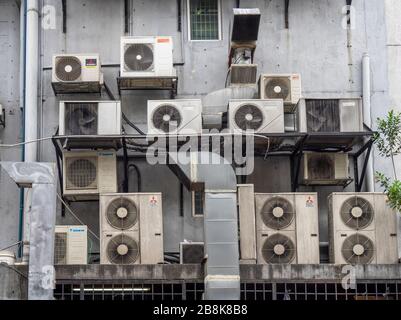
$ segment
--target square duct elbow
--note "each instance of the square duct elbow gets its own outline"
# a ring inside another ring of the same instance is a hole
[[[243,42],[256,41],[258,40],[258,36],[260,21],[261,14],[259,9],[257,8],[246,9],[242,8],[234,8],[234,19],[233,24],[231,41],[236,42]]]

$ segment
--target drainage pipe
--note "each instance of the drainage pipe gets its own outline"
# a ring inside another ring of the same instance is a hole
[[[364,53],[362,60],[362,67],[363,89],[363,105],[364,121],[365,125],[370,128],[372,127],[371,108],[371,77],[370,58],[368,53]],[[366,192],[375,192],[374,178],[373,163],[373,159],[371,155],[367,163],[366,175]]]

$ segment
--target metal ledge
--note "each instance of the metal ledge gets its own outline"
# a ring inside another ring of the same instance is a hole
[[[52,87],[54,92],[57,97],[57,95],[70,94],[81,94],[85,93],[90,94],[90,93],[95,94],[101,94],[102,86],[99,82],[82,82],[68,83],[52,82]]]
[[[146,77],[136,78],[118,77],[117,81],[119,93],[121,96],[121,91],[132,90],[167,90],[171,92],[171,98],[173,98],[177,95],[178,81],[178,77]]]

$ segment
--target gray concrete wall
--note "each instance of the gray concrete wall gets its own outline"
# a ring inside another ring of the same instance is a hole
[[[259,65],[259,72],[298,72],[302,74],[304,96],[309,97],[361,97],[361,60],[363,52],[369,52],[372,60],[372,119],[387,113],[389,103],[386,44],[385,8],[383,1],[369,0],[353,0],[356,16],[355,29],[348,32],[342,26],[344,1],[314,0],[290,1],[289,29],[285,29],[284,18],[284,1],[280,0],[242,0],[241,7],[259,7],[262,15],[256,61]],[[230,27],[232,23],[232,9],[236,1],[222,0],[222,41],[189,42],[186,9],[184,4],[183,33],[177,32],[177,1],[144,1],[132,0],[133,9],[130,29],[132,35],[171,35],[174,39],[174,61],[183,65],[177,67],[179,82],[178,98],[187,97],[200,97],[224,87],[226,77]],[[123,1],[89,0],[68,1],[67,18],[67,34],[62,34],[61,1],[53,0],[44,0],[42,4],[55,6],[57,14],[57,28],[53,30],[41,30],[41,63],[43,67],[51,67],[51,56],[56,53],[100,52],[103,64],[119,64],[119,41],[124,32]],[[165,251],[178,251],[178,242],[184,240],[202,240],[202,220],[191,218],[189,193],[185,192],[185,208],[184,217],[180,216],[178,203],[179,195],[179,183],[166,167],[149,167],[142,159],[138,164],[142,172],[143,190],[163,192]],[[8,92],[0,91],[0,103],[4,103],[9,111],[14,108],[15,113],[5,131],[0,131],[0,139],[8,143],[18,140],[19,126],[17,97],[10,98],[10,93],[18,87],[18,66],[13,67],[7,62],[10,56],[18,56],[18,29],[6,32],[0,30],[16,48],[7,49],[7,55],[0,54],[0,64],[7,67],[0,72],[13,81],[8,83]],[[258,159],[255,173],[248,179],[248,183],[255,183],[256,192],[271,192],[290,191],[289,162],[284,159],[270,159],[266,161]],[[0,183],[0,213],[2,217],[0,244],[7,244],[14,241],[17,231],[18,191],[3,179]],[[51,72],[46,70],[41,73],[40,113],[40,133],[42,137],[52,136],[58,125],[58,101],[67,97],[55,97],[50,84]],[[122,97],[124,112],[142,128],[146,130],[146,100],[164,98],[165,94],[158,92],[125,93]],[[94,231],[98,232],[98,204],[75,204],[73,209]],[[327,241],[327,223],[326,196],[338,188],[306,188],[319,193],[322,241]],[[117,97],[116,78],[118,74],[118,68],[104,68],[106,82]],[[42,142],[40,149],[40,161],[54,161],[54,152],[50,142]],[[18,12],[11,0],[0,1],[8,10],[4,20],[14,16],[18,22]],[[11,160],[19,160],[19,150],[4,151],[2,157]],[[375,169],[387,172],[388,164],[376,156]],[[75,221],[70,217],[62,218],[59,214],[57,223],[71,223]],[[132,173],[130,190],[135,191],[136,174]],[[81,96],[85,99],[98,99],[97,96]],[[93,251],[98,250],[95,242]]]

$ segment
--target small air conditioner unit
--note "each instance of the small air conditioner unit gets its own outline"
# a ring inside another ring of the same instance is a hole
[[[202,134],[202,101],[197,99],[191,100],[148,100],[148,135],[181,134]]]
[[[330,262],[336,264],[398,264],[397,227],[397,218],[395,210],[391,209],[387,201],[387,195],[380,193],[334,193],[329,196],[329,206]]]
[[[363,132],[363,126],[362,99],[301,99],[298,104],[297,110],[298,112],[298,123],[299,131],[303,133],[309,133],[320,132],[325,133],[348,132]]]
[[[350,181],[349,172],[349,161],[348,154],[344,153],[323,153],[305,152],[302,161],[303,163],[301,167],[302,171],[302,183],[306,185],[343,185]]]
[[[294,107],[299,101],[302,95],[301,78],[301,74],[262,74],[259,81],[260,99],[283,99],[284,101],[285,107],[291,109],[287,111],[292,111]]]
[[[55,246],[54,261],[55,265],[86,265],[88,260],[88,249],[87,226],[56,226],[55,231]]]
[[[59,135],[64,136],[104,135],[121,135],[121,105],[119,101],[60,101],[59,124]]]
[[[229,128],[232,133],[242,133],[249,131],[256,133],[284,133],[284,116],[283,101],[278,99],[274,100],[231,100],[229,103]]]
[[[257,65],[255,64],[232,64],[230,68],[230,85],[254,85],[256,84],[257,76]]]
[[[101,71],[101,66],[99,54],[59,54],[53,56],[52,80],[52,84],[56,91],[61,91],[65,93],[72,93],[99,92],[104,81],[103,78],[103,74]]]
[[[318,210],[317,193],[285,193],[283,194],[255,194],[256,225],[257,239],[257,264],[320,264],[319,243]]]
[[[181,242],[180,245],[180,264],[201,264],[203,261],[205,257],[204,247],[204,243],[202,242]]]
[[[73,201],[80,200],[90,200],[97,199],[101,193],[117,192],[117,160],[115,151],[69,151],[63,153],[63,194],[65,198]]]
[[[121,42],[121,77],[125,78],[156,77],[173,77],[177,75],[173,66],[173,41],[171,37],[157,36],[159,37],[122,37]]]
[[[102,194],[100,197],[100,220],[101,240],[100,249],[101,253],[100,264],[158,264],[164,262],[163,241],[163,230],[162,201],[161,194],[157,193],[138,193],[134,194]]]

